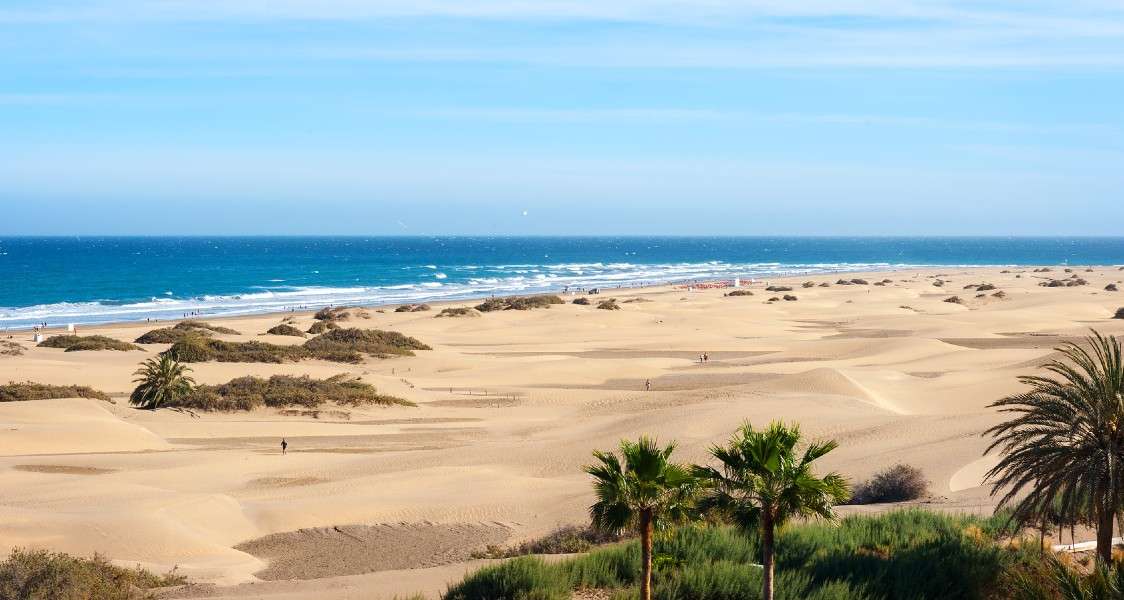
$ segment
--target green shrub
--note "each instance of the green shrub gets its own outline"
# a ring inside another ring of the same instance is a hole
[[[320,334],[333,329],[338,329],[339,325],[332,321],[325,321],[321,320],[319,321],[315,321],[309,329],[307,333],[312,334]]]
[[[564,301],[559,297],[555,295],[540,295],[519,297],[491,298],[474,308],[481,312],[486,312],[502,310],[529,310],[537,308],[548,308],[552,305],[557,304],[564,304]]]
[[[190,334],[172,345],[166,352],[181,362],[205,362],[209,361],[226,362],[277,363],[295,362],[307,357],[308,353],[300,346],[276,345],[258,341],[238,342],[228,342]]]
[[[38,344],[39,347],[58,348],[65,348],[66,352],[75,351],[85,351],[108,350],[123,351],[142,350],[139,346],[101,335],[86,336],[70,335],[57,335],[46,339]]]
[[[920,469],[909,465],[897,464],[875,474],[870,480],[857,484],[854,488],[850,504],[864,504],[898,502],[913,500],[923,497],[928,492],[928,482]]]
[[[173,328],[181,330],[200,330],[209,331],[216,334],[231,335],[239,335],[239,331],[226,327],[214,325],[207,322],[189,319],[176,324]]]
[[[476,310],[468,307],[453,307],[442,309],[435,317],[472,317],[480,315]]]
[[[343,406],[384,405],[398,405],[415,406],[411,401],[379,393],[374,386],[344,375],[338,375],[324,380],[275,374],[268,379],[247,376],[234,379],[223,385],[197,385],[193,392],[172,406],[207,411],[243,411],[265,406],[275,408],[302,407],[313,408],[329,402]]]
[[[393,331],[371,330],[349,328],[332,330],[305,342],[304,348],[318,358],[346,353],[360,353],[380,357],[396,356],[414,356],[413,350],[430,350],[430,347],[415,339]]]
[[[305,337],[305,333],[293,326],[286,324],[280,324],[271,328],[265,332],[267,334],[300,337]]]
[[[32,382],[25,382],[19,383],[11,382],[5,385],[0,385],[0,402],[25,401],[66,398],[88,398],[109,401],[110,397],[105,393],[86,386],[67,386],[44,384]]]
[[[93,599],[102,600],[133,600],[155,598],[150,589],[185,584],[186,578],[173,572],[163,575],[157,575],[141,568],[127,569],[115,566],[102,557],[83,558],[40,550],[36,551],[16,548],[12,550],[7,559],[0,563],[0,598],[7,600],[49,600]]]
[[[778,533],[776,598],[791,600],[887,600],[903,598],[912,600],[1010,598],[1001,574],[1040,561],[1041,554],[1029,544],[1005,544],[1004,515],[988,518],[946,515],[912,509],[871,516],[849,516],[837,524],[822,522],[790,525]],[[760,598],[759,543],[755,536],[746,536],[730,527],[682,527],[657,537],[655,547],[656,565],[655,598],[662,600],[727,600]],[[550,563],[534,558],[521,558],[481,569],[450,588],[445,600],[516,598],[568,599],[574,590],[585,588],[614,590],[612,598],[635,598],[640,570],[639,544],[636,540],[597,548],[582,556]]]

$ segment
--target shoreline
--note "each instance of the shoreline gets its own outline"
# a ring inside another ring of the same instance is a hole
[[[433,299],[423,295],[407,302],[392,302],[360,303],[342,302],[313,305],[296,310],[276,310],[272,307],[234,312],[200,312],[199,314],[158,318],[152,317],[116,320],[67,320],[60,324],[50,321],[42,328],[35,324],[1,327],[0,334],[29,332],[38,329],[45,333],[66,333],[68,324],[89,329],[109,329],[133,325],[153,325],[159,323],[174,323],[186,320],[220,320],[285,315],[310,315],[323,308],[335,306],[351,306],[373,310],[390,308],[412,304],[427,304],[437,307],[456,306],[467,302],[478,303],[490,298],[505,298],[549,294],[561,295],[566,292],[556,288],[543,288],[524,292],[483,295],[467,295],[462,297]],[[855,275],[882,275],[906,272],[933,272],[943,270],[975,270],[1055,268],[1118,268],[1118,265],[1010,265],[894,265],[889,268],[840,270],[828,270],[795,274],[782,274],[775,277],[753,273],[745,276],[713,279],[687,279],[654,283],[636,282],[623,283],[616,287],[599,287],[581,286],[580,289],[619,290],[623,292],[639,290],[660,290],[693,285],[711,285],[739,277],[743,283],[747,281],[787,281],[804,278],[840,277]]]

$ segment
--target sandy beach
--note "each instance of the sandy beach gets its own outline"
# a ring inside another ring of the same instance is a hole
[[[932,509],[990,512],[995,504],[980,478],[994,462],[980,433],[1000,420],[987,404],[1021,388],[1015,377],[1035,372],[1058,344],[1096,330],[1124,335],[1124,320],[1111,319],[1124,295],[1104,288],[1124,279],[1117,266],[1042,272],[1029,268],[970,268],[805,277],[767,282],[794,289],[769,293],[763,281],[746,286],[753,296],[725,296],[729,289],[653,288],[603,291],[595,300],[617,298],[620,311],[568,304],[538,310],[493,312],[471,317],[435,318],[440,307],[475,305],[456,301],[420,313],[371,308],[346,326],[394,330],[433,346],[414,357],[368,360],[359,365],[312,361],[282,364],[204,363],[191,365],[196,381],[216,385],[244,375],[357,375],[381,391],[413,401],[417,407],[326,408],[317,415],[286,415],[270,409],[230,414],[135,410],[127,402],[137,364],[167,347],[147,344],[144,352],[76,351],[33,347],[30,331],[11,334],[24,354],[0,357],[0,380],[85,385],[110,393],[114,400],[67,399],[0,403],[0,553],[19,546],[87,555],[98,552],[121,564],[179,571],[198,583],[167,597],[250,598],[389,598],[418,593],[433,597],[478,564],[470,555],[488,545],[514,545],[565,524],[583,524],[593,494],[581,469],[594,449],[614,447],[619,439],[645,434],[679,442],[679,459],[703,462],[709,445],[725,439],[742,421],[797,420],[811,438],[835,438],[841,445],[822,465],[858,480],[899,461],[920,467],[931,482]],[[222,324],[242,333],[220,339],[300,343],[301,338],[260,334],[290,315],[303,331],[314,321],[308,312],[221,319]],[[157,325],[142,323],[80,328],[80,335],[101,334],[129,342]],[[1041,287],[1040,282],[1076,276],[1088,281],[1080,287]],[[838,285],[840,279],[862,278],[871,284]],[[964,286],[985,283],[996,287],[981,293]],[[789,293],[798,300],[768,302]],[[282,456],[281,437],[291,444]]]

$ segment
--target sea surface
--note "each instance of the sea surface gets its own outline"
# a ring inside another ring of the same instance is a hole
[[[682,281],[918,268],[927,266],[1104,265],[1124,265],[1124,238],[1058,238],[632,237],[0,237],[0,329],[26,328],[45,321],[50,325],[135,321],[150,318],[178,318],[192,311],[211,317],[347,304],[385,304],[561,290],[566,287],[607,288]]]

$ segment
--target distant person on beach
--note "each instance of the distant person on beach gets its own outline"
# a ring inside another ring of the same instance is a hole
[[[645,390],[647,391],[651,391],[651,383],[650,379],[646,379],[645,384]]]
[[[285,438],[283,438],[281,442],[281,448],[284,456],[287,452],[287,448],[288,444]]]

